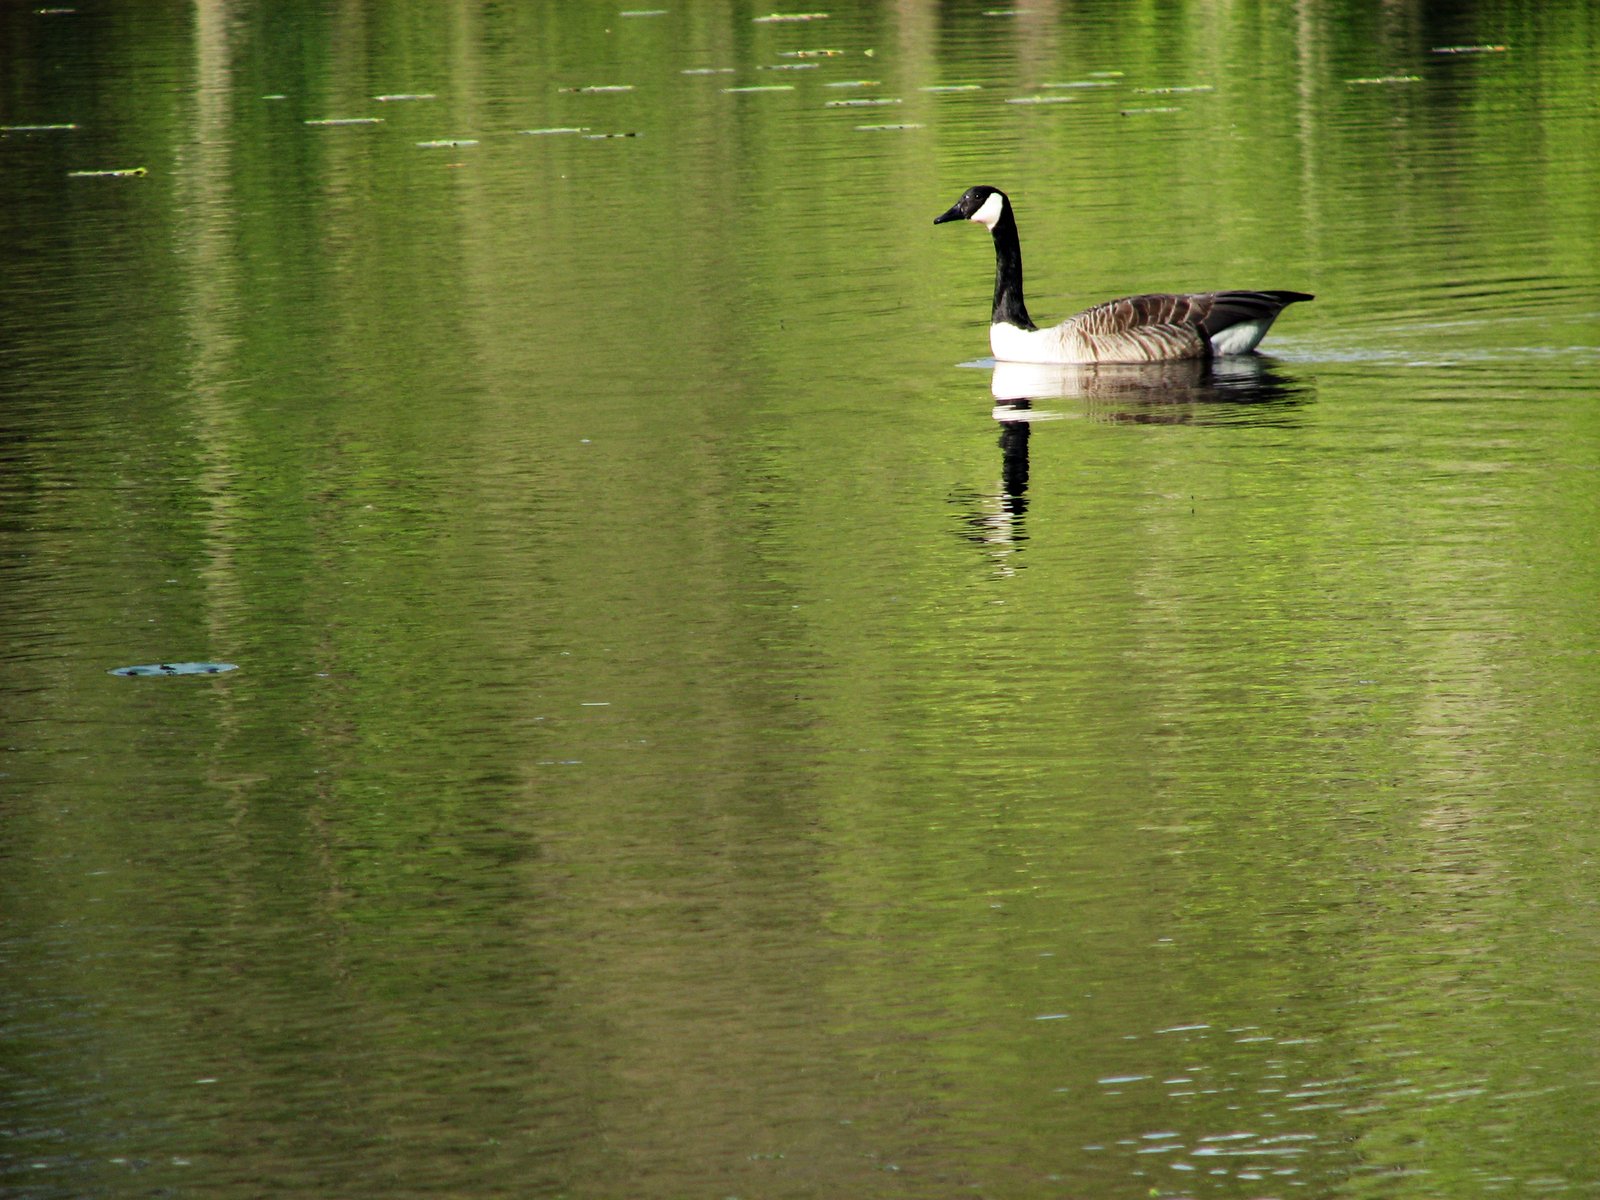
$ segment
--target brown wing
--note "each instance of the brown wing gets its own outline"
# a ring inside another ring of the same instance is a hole
[[[1137,363],[1205,357],[1211,348],[1199,322],[1190,313],[1189,296],[1152,294],[1122,298],[1097,305],[1074,317],[1068,324],[1090,352],[1085,357],[1092,361]]]
[[[1211,338],[1234,325],[1259,322],[1263,331],[1287,304],[1312,299],[1311,295],[1290,291],[1228,291],[1186,294],[1144,294],[1111,301],[1090,308],[1068,322],[1093,350],[1097,361],[1141,362],[1209,355]]]

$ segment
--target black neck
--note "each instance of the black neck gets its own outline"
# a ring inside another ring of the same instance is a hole
[[[1027,330],[1036,328],[1028,315],[1023,298],[1023,273],[1019,238],[1013,213],[1007,202],[992,231],[996,255],[996,275],[991,323],[1008,323]]]

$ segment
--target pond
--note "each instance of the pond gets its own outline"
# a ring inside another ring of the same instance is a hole
[[[716,0],[657,8],[340,0],[0,7],[0,1186],[15,1196],[836,1198],[1592,1195],[1600,1185],[1600,606],[1600,105],[1600,21],[1591,5],[893,3],[851,0],[811,12]],[[995,367],[986,341],[994,257],[981,227],[933,222],[971,184],[1003,186],[1017,208],[1032,315],[1043,323],[1128,293],[1239,288],[1303,290],[1253,358],[1142,369]]]

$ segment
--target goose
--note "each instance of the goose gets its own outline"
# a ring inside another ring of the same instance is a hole
[[[1224,291],[1183,294],[1142,294],[1101,303],[1048,329],[1036,327],[1024,305],[1021,250],[1010,198],[998,188],[982,185],[969,188],[951,208],[934,219],[934,225],[964,219],[980,223],[992,233],[996,255],[996,276],[990,334],[992,354],[999,361],[1044,364],[1147,363],[1252,353],[1284,307],[1292,303],[1313,300],[1313,295],[1295,291]]]

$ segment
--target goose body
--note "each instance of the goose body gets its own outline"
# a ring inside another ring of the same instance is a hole
[[[996,255],[996,277],[989,343],[996,360],[1043,364],[1144,363],[1247,354],[1254,350],[1285,306],[1314,297],[1295,291],[1226,291],[1180,294],[1142,294],[1101,303],[1050,328],[1039,329],[1028,316],[1023,297],[1021,252],[1015,219],[1008,196],[994,187],[978,186],[971,188],[933,223],[965,219],[984,225],[992,234]]]

